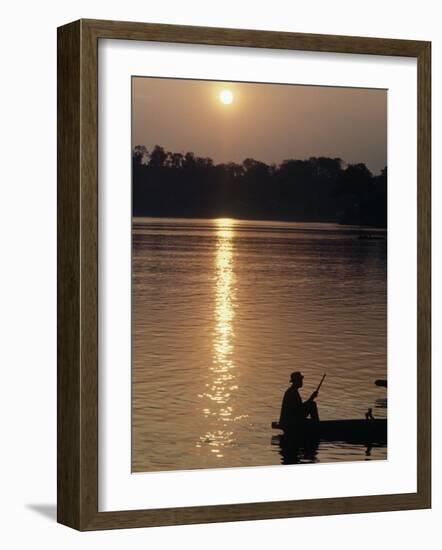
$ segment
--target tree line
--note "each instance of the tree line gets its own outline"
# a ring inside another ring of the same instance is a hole
[[[329,222],[386,227],[387,219],[387,167],[378,175],[373,175],[364,163],[346,164],[341,158],[314,157],[304,160],[288,159],[279,164],[268,164],[248,157],[240,164],[234,162],[215,164],[211,158],[197,156],[192,152],[181,153],[169,152],[157,144],[150,152],[145,146],[138,145],[133,148],[132,164],[133,184],[133,216],[157,216],[206,218],[221,217],[312,222]]]

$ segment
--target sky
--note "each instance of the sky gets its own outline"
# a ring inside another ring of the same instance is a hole
[[[375,175],[387,165],[387,90],[276,84],[228,82],[140,77],[132,77],[132,139],[133,145],[145,145],[149,151],[157,144],[172,152],[194,152],[196,156],[211,157],[215,163],[241,162],[246,158],[252,158],[271,164],[278,164],[288,158],[303,159],[315,156],[338,157],[349,163],[364,163]],[[221,103],[220,92],[230,90],[234,100],[229,104]]]

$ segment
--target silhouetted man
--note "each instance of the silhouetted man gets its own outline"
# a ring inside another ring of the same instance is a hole
[[[313,421],[319,421],[318,409],[315,400],[318,394],[317,390],[313,392],[309,399],[303,402],[298,391],[303,385],[303,375],[299,372],[293,372],[290,377],[291,385],[286,391],[283,398],[279,423],[282,429],[286,431],[295,430],[301,428],[306,418],[310,417]]]

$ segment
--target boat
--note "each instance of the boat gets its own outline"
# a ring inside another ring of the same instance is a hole
[[[300,429],[284,431],[278,422],[272,422],[272,429],[278,429],[283,431],[281,437],[288,441],[301,444],[306,441],[338,441],[351,443],[374,444],[386,444],[387,440],[387,419],[358,419],[336,420],[314,421],[307,418]]]

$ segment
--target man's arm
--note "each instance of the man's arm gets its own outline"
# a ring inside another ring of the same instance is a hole
[[[308,400],[305,401],[305,403],[308,403],[314,401],[318,396],[318,391],[315,390],[311,395]]]

